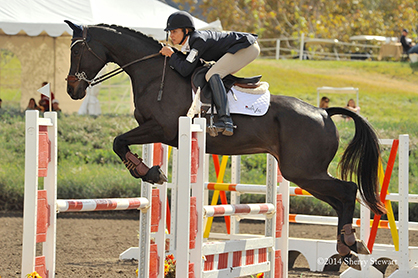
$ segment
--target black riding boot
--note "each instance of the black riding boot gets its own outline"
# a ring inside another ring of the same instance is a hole
[[[233,136],[233,128],[234,128],[232,120],[230,116],[229,108],[228,104],[227,93],[220,77],[218,74],[213,74],[209,80],[209,85],[212,90],[212,94],[213,102],[216,107],[218,117],[218,121],[214,125],[216,130],[215,134],[209,131],[210,136],[216,136],[220,132],[226,136]]]

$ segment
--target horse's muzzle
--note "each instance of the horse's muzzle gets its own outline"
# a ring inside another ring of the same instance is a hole
[[[86,90],[87,84],[85,87],[84,85],[76,76],[72,75],[68,75],[66,79],[67,83],[67,92],[70,97],[75,100],[83,99],[86,94]]]

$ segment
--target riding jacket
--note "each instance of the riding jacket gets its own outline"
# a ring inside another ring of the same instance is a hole
[[[233,54],[240,50],[248,47],[256,42],[258,35],[239,32],[221,32],[211,31],[207,31],[193,31],[188,38],[188,43],[190,50],[185,54],[180,51],[173,53],[169,61],[169,66],[179,72],[182,76],[186,77],[192,74],[196,67],[197,67],[201,64],[200,59],[207,61],[217,61],[224,55],[227,53]]]

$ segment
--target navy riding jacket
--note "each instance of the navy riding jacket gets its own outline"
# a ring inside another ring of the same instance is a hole
[[[217,61],[228,52],[233,54],[240,50],[248,47],[256,42],[258,35],[239,32],[227,32],[205,31],[194,31],[190,34],[189,43],[191,54],[194,50],[198,52],[191,58],[188,53],[186,54],[179,52],[173,53],[169,61],[169,66],[179,72],[182,76],[186,77],[192,74],[195,69],[200,65],[200,59],[207,61]]]

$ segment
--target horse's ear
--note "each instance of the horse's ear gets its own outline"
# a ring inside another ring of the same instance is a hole
[[[75,24],[68,20],[64,20],[64,22],[68,24],[69,26],[73,31],[73,38],[80,37],[82,37],[83,31],[83,27],[79,25]]]

